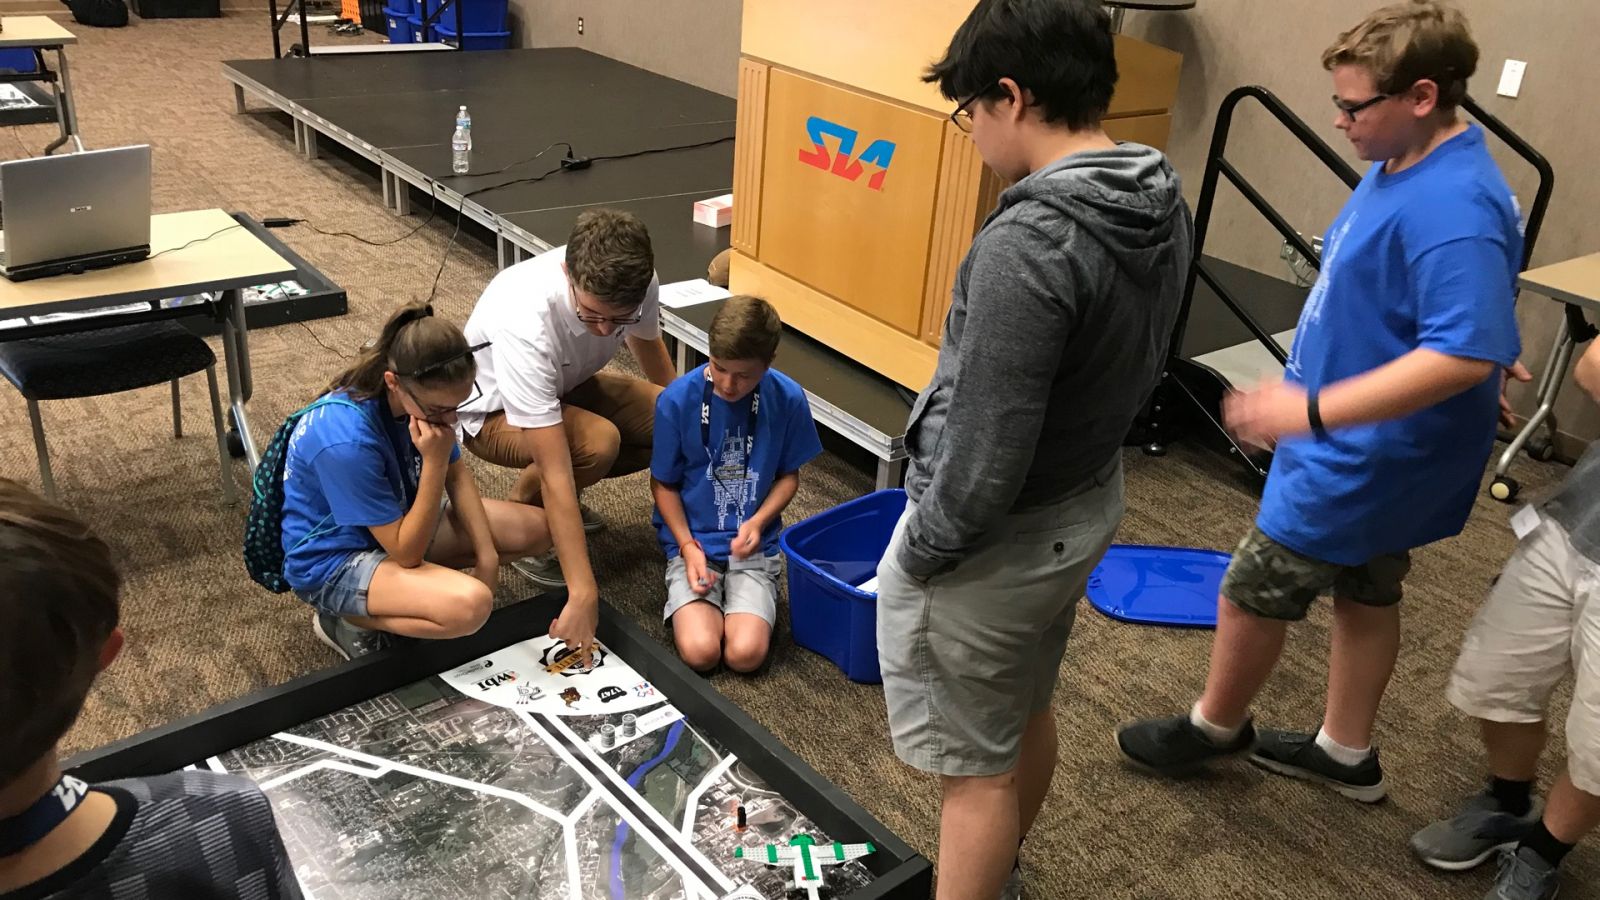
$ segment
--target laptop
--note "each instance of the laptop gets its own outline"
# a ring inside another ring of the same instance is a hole
[[[0,226],[4,230],[0,261],[0,273],[12,282],[102,268],[145,259],[150,252],[151,187],[151,155],[149,145],[133,146],[19,160],[0,163]]]

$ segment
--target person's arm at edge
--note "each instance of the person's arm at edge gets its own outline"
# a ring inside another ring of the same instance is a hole
[[[492,529],[474,478],[464,459],[459,458],[450,464],[446,478],[446,488],[450,501],[473,547],[475,562],[472,575],[482,582],[493,592],[497,586],[499,573],[499,554],[494,542]]]
[[[648,380],[665,389],[677,376],[674,364],[662,338],[658,336],[652,339],[638,338],[630,335],[625,340],[631,352]]]
[[[543,500],[549,529],[567,586],[568,600],[551,632],[571,645],[593,641],[598,619],[599,602],[598,587],[589,558],[565,428],[560,422],[550,426],[523,429],[523,439],[529,455],[540,467]]]

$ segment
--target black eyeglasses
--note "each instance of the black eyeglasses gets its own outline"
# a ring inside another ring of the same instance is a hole
[[[434,406],[422,403],[413,390],[401,383],[401,388],[423,414],[424,420],[432,422],[449,414],[461,412],[483,396],[478,382],[474,379],[472,392],[467,399],[457,406]]]
[[[434,362],[408,373],[398,373],[403,377],[413,379],[423,378],[448,366],[464,358],[469,358],[478,352],[491,346],[492,341],[486,341],[475,345],[470,346],[464,351]]]
[[[1331,99],[1338,110],[1354,122],[1357,114],[1386,100],[1392,99],[1394,95],[1385,93],[1380,93],[1366,100],[1355,103],[1348,102],[1335,95]]]
[[[988,92],[981,92],[973,95],[959,105],[955,111],[950,114],[949,119],[960,130],[965,133],[971,133],[973,129],[973,122],[970,107]]]
[[[610,324],[616,326],[629,326],[641,322],[643,317],[642,312],[636,310],[633,314],[625,316],[608,316],[596,314],[589,311],[576,296],[574,292],[574,312],[576,317],[580,322],[588,324]]]

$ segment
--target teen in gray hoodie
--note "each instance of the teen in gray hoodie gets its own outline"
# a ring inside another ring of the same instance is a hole
[[[1158,380],[1191,259],[1191,223],[1177,176],[1157,149],[1112,141],[1100,127],[1117,78],[1108,15],[1091,0],[981,0],[927,76],[959,107],[952,116],[996,173],[1013,182],[975,239],[958,273],[936,372],[914,406],[907,433],[909,503],[879,569],[879,647],[894,750],[909,765],[943,776],[939,898],[981,900],[1021,893],[1016,853],[1042,803],[1056,764],[1055,725],[1049,705],[1077,601],[1123,516],[1121,441]]]

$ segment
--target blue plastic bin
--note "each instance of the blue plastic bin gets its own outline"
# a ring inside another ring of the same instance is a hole
[[[413,34],[411,22],[411,13],[406,9],[386,8],[382,11],[385,17],[388,36],[390,44],[408,44],[413,42]]]
[[[460,47],[466,51],[508,49],[510,45],[510,31],[474,32],[469,28]],[[456,33],[452,25],[441,23],[434,28],[438,40],[456,46]]]
[[[876,595],[854,587],[872,578],[907,503],[905,490],[893,489],[868,494],[788,527],[780,536],[779,544],[787,558],[791,630],[797,644],[831,659],[852,681],[873,684],[881,682],[876,636]]]
[[[433,28],[424,29],[420,15],[410,15],[407,20],[412,37],[411,43],[430,43],[434,41]]]
[[[20,74],[28,74],[36,72],[38,68],[37,58],[34,50],[24,49],[0,50],[0,69],[8,70]]]

